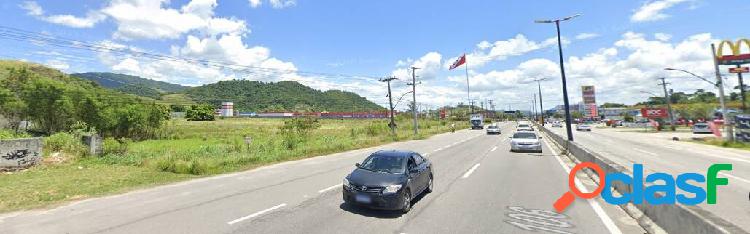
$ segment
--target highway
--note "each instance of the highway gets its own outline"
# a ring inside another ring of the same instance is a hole
[[[709,166],[719,163],[733,164],[733,171],[720,172],[718,176],[728,178],[730,184],[726,186],[719,186],[718,191],[717,204],[709,205],[705,203],[698,205],[714,214],[737,225],[746,230],[750,231],[750,204],[748,198],[750,191],[750,152],[736,149],[730,149],[707,145],[672,140],[673,134],[682,136],[686,134],[660,133],[647,133],[633,132],[632,130],[605,128],[595,128],[590,132],[574,132],[574,141],[591,150],[627,168],[632,169],[632,164],[636,163],[643,164],[645,173],[664,172],[674,175],[691,172],[705,175]],[[564,125],[563,128],[548,128],[561,136],[566,136]]]
[[[608,205],[599,199],[585,200],[578,199],[562,214],[553,213],[552,203],[568,189],[567,173],[572,164],[567,158],[557,156],[556,148],[545,141],[542,153],[510,153],[508,138],[516,123],[501,123],[502,135],[486,135],[484,131],[466,130],[438,135],[425,140],[408,141],[278,164],[247,171],[199,179],[112,196],[85,200],[46,210],[25,211],[0,215],[0,233],[644,233],[635,221],[616,206]],[[342,178],[354,169],[354,164],[378,149],[401,149],[418,151],[434,163],[435,191],[416,198],[411,211],[405,215],[398,212],[370,210],[344,204],[341,197]],[[593,183],[584,176],[578,176],[585,188],[593,190]]]

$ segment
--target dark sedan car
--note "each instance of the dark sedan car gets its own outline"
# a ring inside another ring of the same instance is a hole
[[[424,192],[429,193],[433,188],[433,175],[431,162],[417,153],[410,151],[403,151],[392,150],[388,151],[377,151],[365,159],[362,164],[356,163],[357,168],[343,180],[343,199],[348,204],[354,204],[376,209],[393,210],[400,210],[405,213],[411,209],[411,202],[414,197]]]

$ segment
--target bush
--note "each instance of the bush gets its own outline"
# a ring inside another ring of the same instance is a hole
[[[17,134],[14,131],[10,130],[0,129],[0,140],[5,139],[27,138],[31,137],[32,136],[27,133],[23,132],[21,132]]]
[[[195,105],[191,106],[191,108],[186,111],[186,119],[190,121],[213,121],[215,120],[214,113],[214,107],[210,105],[204,104],[200,105]]]
[[[123,155],[127,154],[128,146],[131,142],[130,140],[126,139],[117,140],[113,138],[106,138],[103,142],[103,154],[106,155]]]
[[[63,152],[77,156],[84,156],[86,152],[86,147],[82,143],[75,135],[68,133],[60,132],[62,133],[57,133],[45,138],[44,142],[46,148],[52,152]]]

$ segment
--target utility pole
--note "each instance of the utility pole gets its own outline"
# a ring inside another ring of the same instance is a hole
[[[724,121],[725,130],[727,141],[734,142],[734,137],[733,128],[731,118],[729,118],[725,103],[725,98],[723,80],[719,68],[718,60],[716,56],[716,51],[714,43],[711,44],[712,51],[711,55],[714,61],[715,70],[716,78],[716,82],[715,84],[719,90],[720,99],[720,103],[722,110],[722,117]]]
[[[745,92],[743,78],[743,77],[742,73],[737,73],[738,77],[740,91],[742,106],[742,113],[747,113],[747,110]],[[741,68],[741,65],[737,65],[737,68]]]
[[[667,93],[666,85],[671,83],[666,83],[664,77],[658,79],[662,80],[660,85],[664,88],[663,89],[665,97],[665,102],[667,106],[668,110],[668,114],[670,121],[670,127],[673,131],[676,129],[674,124],[675,124],[672,112],[670,96],[668,92]]]
[[[392,80],[396,80],[398,78],[393,77],[389,77],[379,80],[382,82],[387,82],[388,92],[389,103],[389,107],[390,121],[389,126],[391,130],[391,133],[395,135],[395,127],[394,112],[394,108],[392,100],[391,86],[391,82]]]
[[[493,102],[493,101],[491,98],[489,101],[488,99],[490,109],[492,114],[491,117],[494,118],[495,116],[495,108]]]
[[[412,86],[413,104],[413,110],[412,108],[413,113],[414,133],[414,135],[418,135],[418,129],[417,110],[416,93],[415,88],[417,83],[416,82],[416,76],[415,71],[420,68],[415,67],[411,67],[412,71],[412,82],[413,83],[407,84]]]
[[[536,79],[538,85],[539,99],[539,103],[541,114],[541,123],[543,127],[545,123],[544,118],[545,113],[543,107],[542,95],[541,91],[541,87],[540,82],[545,79],[538,79],[537,81]]]

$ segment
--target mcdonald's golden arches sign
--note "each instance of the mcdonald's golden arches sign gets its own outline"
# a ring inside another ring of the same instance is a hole
[[[750,50],[750,39],[741,39],[734,43],[732,41],[726,40],[723,41],[719,44],[716,56],[717,60],[720,65],[738,65],[750,63],[750,52],[742,55],[742,45],[746,45],[749,52]],[[726,48],[727,46],[732,54],[726,54]]]

